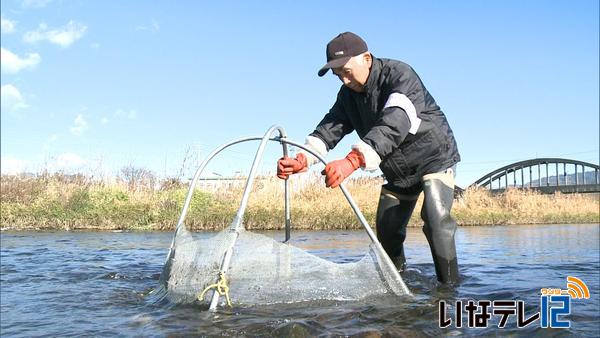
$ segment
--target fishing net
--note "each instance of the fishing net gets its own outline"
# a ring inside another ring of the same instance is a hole
[[[366,255],[358,261],[349,263],[336,263],[316,256],[292,245],[279,242],[267,236],[238,229],[239,236],[229,228],[209,238],[194,238],[194,234],[181,227],[176,233],[172,247],[160,279],[160,294],[171,302],[179,304],[197,302],[199,294],[208,286],[215,283],[219,278],[219,272],[227,249],[234,243],[230,266],[226,274],[231,302],[237,306],[262,304],[289,303],[316,300],[359,300],[370,296],[391,294],[400,295],[404,294],[406,289],[401,279],[384,264],[378,250],[372,244]],[[204,298],[204,302],[209,302],[213,292],[209,291]],[[225,303],[225,297],[221,297],[220,301]]]
[[[160,286],[154,293],[158,299],[166,299],[176,304],[210,301],[214,290],[224,291],[234,305],[250,305],[299,302],[317,300],[358,300],[377,295],[401,295],[409,293],[400,276],[363,219],[361,221],[373,241],[367,254],[358,261],[350,263],[335,263],[311,254],[292,245],[278,242],[267,236],[246,231],[241,223],[252,183],[266,143],[270,140],[300,147],[325,162],[323,158],[312,150],[295,142],[285,139],[283,129],[273,125],[262,138],[251,137],[235,140],[221,146],[211,153],[201,165],[190,184],[190,188],[170,250],[160,278]],[[197,238],[185,228],[183,221],[197,180],[209,160],[226,147],[242,142],[257,139],[261,139],[246,185],[238,213],[229,228],[209,238]],[[280,139],[268,138],[275,131],[279,131]],[[353,204],[344,187],[340,186],[350,203]],[[221,297],[219,301],[224,302],[227,297]],[[207,295],[198,296],[208,290]],[[288,152],[284,146],[284,156]],[[362,216],[356,207],[355,212]],[[210,290],[210,286],[218,288]],[[215,306],[213,301],[211,309]]]

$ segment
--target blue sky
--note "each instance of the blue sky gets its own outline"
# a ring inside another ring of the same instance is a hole
[[[317,70],[325,63],[325,43],[342,31],[352,31],[364,37],[375,57],[396,58],[412,65],[447,116],[456,137],[463,160],[458,168],[457,185],[465,186],[491,170],[516,161],[539,157],[562,157],[599,163],[599,9],[597,0],[555,1],[379,1],[371,3],[353,1],[242,1],[237,2],[163,1],[115,1],[3,0],[1,4],[2,22],[2,87],[1,142],[2,172],[52,170],[78,171],[115,176],[123,165],[148,168],[161,176],[175,176],[183,166],[187,171],[218,145],[238,137],[261,135],[274,123],[283,126],[292,140],[303,141],[333,104],[340,82],[332,76],[316,77]],[[208,171],[226,175],[239,171],[247,172],[257,143],[234,147],[212,163]],[[345,155],[358,137],[350,134],[327,157],[331,160]],[[262,171],[273,170],[281,148],[274,143],[268,149]]]

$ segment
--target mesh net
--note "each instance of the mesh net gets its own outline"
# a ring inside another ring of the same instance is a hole
[[[193,303],[204,289],[217,281],[223,258],[228,248],[234,243],[230,265],[226,275],[229,283],[229,295],[233,304],[237,306],[262,304],[289,303],[316,300],[358,300],[377,295],[393,294],[400,295],[404,294],[403,282],[393,271],[389,271],[375,247],[371,245],[369,252],[359,261],[348,263],[336,263],[316,256],[292,245],[281,243],[267,236],[243,230],[239,230],[239,237],[235,238],[236,233],[228,229],[224,230],[210,238],[196,238],[182,226],[176,233],[173,245],[161,276],[158,294],[174,303]],[[213,292],[209,291],[204,300],[209,303]],[[221,297],[220,301],[224,302],[226,297]]]

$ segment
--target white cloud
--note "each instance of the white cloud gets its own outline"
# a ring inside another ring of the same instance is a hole
[[[84,118],[82,114],[78,114],[74,121],[74,126],[70,128],[71,133],[77,136],[81,136],[88,128],[88,124]]]
[[[0,29],[1,34],[9,34],[14,32],[16,23],[14,21],[7,19],[4,16],[0,16],[0,25],[1,31]]]
[[[104,125],[108,124],[109,123],[109,119],[105,117],[104,116],[101,120],[101,124]]]
[[[23,40],[29,43],[34,43],[45,40],[63,47],[67,47],[82,37],[87,30],[87,26],[71,20],[65,26],[51,30],[45,23],[40,24],[37,30],[24,33]]]
[[[88,162],[79,156],[75,154],[71,153],[64,153],[57,156],[57,157],[50,161],[49,166],[52,171],[60,170],[64,170],[78,168],[86,164]]]
[[[53,145],[58,139],[58,135],[54,134],[50,136],[47,141],[43,144],[42,149],[47,152],[51,150]]]
[[[18,159],[11,156],[4,156],[0,158],[0,170],[1,174],[6,175],[12,175],[16,174],[23,173],[29,165],[29,161]]]
[[[36,53],[30,53],[24,58],[20,58],[19,56],[4,48],[0,48],[0,61],[1,71],[4,73],[9,73],[13,74],[18,72],[23,69],[33,69],[40,63],[41,59],[40,55]]]
[[[19,90],[15,86],[11,84],[2,85],[0,89],[0,96],[1,108],[3,111],[6,110],[10,112],[17,112],[28,107],[28,105],[23,98]]]
[[[116,110],[114,116],[118,118],[125,118],[131,120],[135,120],[137,117],[137,112],[135,109],[131,109],[127,111],[119,108],[119,109]]]
[[[46,7],[49,4],[54,0],[23,0],[22,3],[22,7],[27,8],[33,8],[37,9]]]
[[[79,171],[88,164],[88,161],[73,153],[66,152],[55,156],[53,156],[44,163],[42,168],[48,170],[49,172],[64,171]],[[34,170],[35,167],[39,167],[40,163],[35,164],[28,160],[19,159],[10,155],[0,157],[0,170],[2,175],[12,175],[19,174]]]
[[[139,25],[135,27],[135,30],[138,31],[146,31],[157,32],[159,29],[160,31],[160,26],[158,22],[154,19],[151,19],[151,21],[150,25]]]

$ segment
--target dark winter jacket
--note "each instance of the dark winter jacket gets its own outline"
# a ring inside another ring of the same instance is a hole
[[[452,131],[444,115],[415,72],[409,65],[399,61],[373,57],[372,67],[363,93],[357,93],[344,86],[339,90],[336,102],[311,135],[322,140],[330,151],[347,134],[356,130],[360,138],[374,150],[381,159],[380,168],[389,182],[399,187],[409,187],[419,183],[423,175],[440,171],[450,167],[461,160]]]

